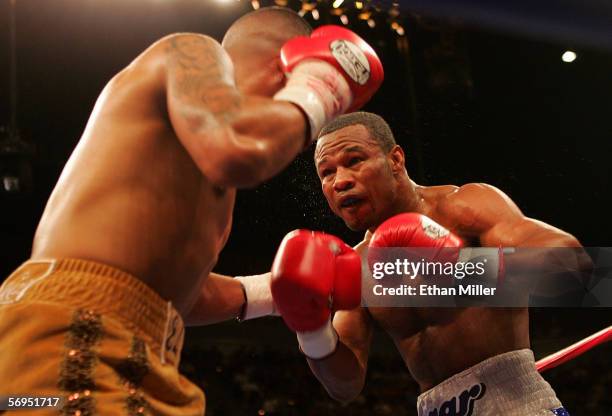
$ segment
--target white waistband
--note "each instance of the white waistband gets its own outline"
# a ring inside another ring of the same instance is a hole
[[[527,348],[502,354],[492,357],[455,375],[420,395],[417,402],[418,416],[488,416],[499,415],[510,416],[553,415],[552,410],[562,406],[552,388],[536,370],[533,352]]]

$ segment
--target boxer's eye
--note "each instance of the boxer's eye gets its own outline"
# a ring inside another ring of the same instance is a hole
[[[349,166],[353,166],[363,160],[362,159],[358,157],[354,157],[350,158],[347,165]]]
[[[320,175],[323,179],[324,178],[330,175],[331,174],[331,170],[327,169],[326,169],[324,170],[320,173]]]

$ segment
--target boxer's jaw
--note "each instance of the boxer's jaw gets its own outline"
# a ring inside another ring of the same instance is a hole
[[[370,218],[372,217],[373,211],[371,206],[368,201],[363,201],[358,205],[354,207],[349,208],[341,209],[338,215],[342,218],[346,226],[353,231],[363,231],[367,229],[368,225],[371,221]]]

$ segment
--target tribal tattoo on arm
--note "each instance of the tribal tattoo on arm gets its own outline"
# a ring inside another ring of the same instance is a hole
[[[242,99],[234,84],[233,69],[230,58],[217,42],[205,36],[191,34],[172,36],[167,43],[168,75],[168,93],[177,114],[185,118],[190,131],[195,132],[204,128],[211,127],[211,123],[223,122],[230,123],[241,109]]]

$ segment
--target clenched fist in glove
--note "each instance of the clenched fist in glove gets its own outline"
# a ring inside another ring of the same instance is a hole
[[[301,349],[308,357],[316,359],[324,357],[334,352],[338,341],[338,337],[331,323],[331,315],[333,311],[358,307],[360,303],[361,273],[361,260],[359,254],[338,238],[324,233],[302,230],[297,230],[288,234],[281,243],[272,267],[271,287],[272,295],[278,311],[290,329],[296,332]]]
[[[312,140],[316,137],[323,126],[339,115],[356,110],[365,104],[379,88],[384,78],[383,68],[379,58],[374,51],[366,42],[353,32],[340,26],[326,25],[314,30],[310,37],[302,36],[291,39],[281,48],[281,64],[288,78],[287,85],[275,95],[274,99],[289,101],[299,106],[306,115],[309,121]]]

